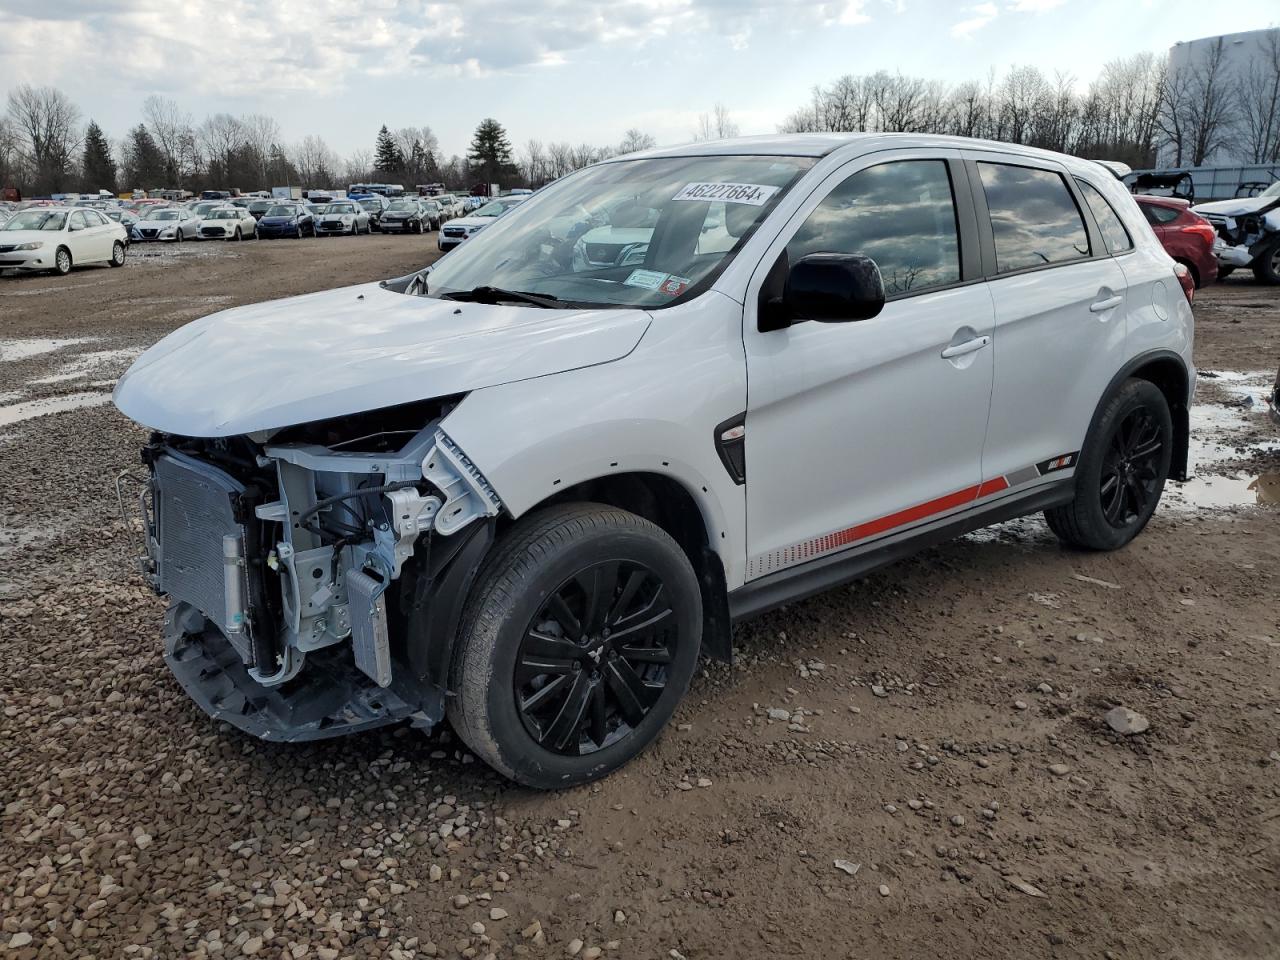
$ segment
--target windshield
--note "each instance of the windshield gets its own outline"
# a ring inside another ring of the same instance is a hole
[[[416,201],[397,200],[392,202],[389,207],[389,210],[394,211],[410,212],[415,211],[418,205]]]
[[[353,204],[349,203],[336,203],[327,205],[323,208],[322,212],[326,214],[342,214],[351,215],[355,213],[355,208]]]
[[[520,209],[466,241],[465,245],[434,264],[426,276],[428,295],[445,296],[487,286],[593,305],[662,307],[705,281],[709,284],[731,259],[737,249],[814,160],[795,157],[703,156],[626,161],[602,164],[573,174],[520,204]]]
[[[225,210],[217,210],[211,211],[208,215],[207,219],[240,219],[241,215],[239,211],[235,209],[227,209]]]
[[[265,216],[270,217],[293,217],[295,214],[295,208],[290,205],[275,205],[266,210]]]
[[[381,209],[381,201],[373,198],[369,198],[359,202],[366,209]]]
[[[7,231],[32,230],[58,231],[63,229],[66,221],[66,212],[39,210],[28,210],[17,213],[2,228]]]

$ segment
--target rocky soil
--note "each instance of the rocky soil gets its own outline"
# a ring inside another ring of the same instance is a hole
[[[707,665],[671,727],[639,761],[601,784],[557,794],[533,794],[500,781],[441,730],[427,738],[404,728],[304,746],[259,743],[207,718],[182,693],[161,661],[158,601],[131,571],[132,537],[117,515],[113,477],[134,462],[144,435],[103,400],[132,355],[184,321],[228,306],[406,272],[435,255],[433,238],[380,237],[139,250],[124,270],[86,269],[66,278],[0,279],[0,906],[0,954],[6,957],[555,958],[1260,958],[1280,955],[1280,435],[1266,419],[1261,376],[1280,362],[1280,292],[1238,277],[1203,292],[1197,306],[1201,400],[1195,419],[1205,475],[1166,502],[1142,538],[1116,555],[1065,552],[1037,519],[1020,520],[920,555],[865,580],[740,626],[735,666]]]

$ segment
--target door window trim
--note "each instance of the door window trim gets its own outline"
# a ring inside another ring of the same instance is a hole
[[[965,150],[963,161],[969,176],[972,201],[977,211],[984,280],[995,280],[1115,258],[1107,250],[1100,231],[1072,174],[1057,162],[1011,154]],[[979,162],[1023,167],[1056,174],[1061,177],[1083,223],[1090,246],[1090,255],[1083,257],[1003,271],[998,270],[993,226],[978,167]]]
[[[887,304],[975,285],[987,281],[980,248],[981,238],[978,210],[974,202],[971,176],[960,151],[953,148],[918,147],[895,150],[878,150],[855,157],[830,172],[810,193],[772,239],[763,257],[753,271],[746,290],[746,300],[754,304],[755,322],[750,326],[757,333],[769,332],[759,330],[759,302],[778,263],[796,234],[822,202],[851,177],[870,168],[898,162],[925,161],[943,162],[950,182],[956,219],[960,280],[885,297]],[[802,319],[792,322],[793,327],[810,321]]]

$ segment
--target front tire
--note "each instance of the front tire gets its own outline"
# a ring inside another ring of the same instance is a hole
[[[1163,393],[1149,381],[1130,379],[1105,404],[1081,451],[1075,474],[1076,494],[1071,503],[1045,511],[1046,522],[1059,539],[1069,546],[1092,550],[1115,550],[1129,543],[1146,525],[1157,506],[1170,470],[1174,437],[1171,413]]]
[[[687,556],[666,532],[639,516],[603,505],[581,503],[550,508],[519,521],[492,550],[467,601],[453,662],[448,716],[459,736],[476,754],[511,780],[538,789],[564,788],[601,778],[638,755],[659,733],[685,693],[697,664],[702,618],[700,587]]]
[[[64,276],[70,273],[73,265],[71,254],[65,247],[60,247],[55,254],[55,264],[53,270],[54,273],[60,276]]]
[[[110,266],[114,268],[122,267],[125,263],[126,257],[126,251],[123,242],[119,241],[115,241],[113,245],[111,258],[109,262]]]
[[[1259,253],[1252,268],[1255,277],[1259,282],[1274,285],[1280,284],[1280,238],[1277,238]]]
[[[235,228],[234,241],[241,242],[243,239],[242,231],[240,227]]]

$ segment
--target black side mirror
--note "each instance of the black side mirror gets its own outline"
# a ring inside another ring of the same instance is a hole
[[[781,329],[799,321],[846,322],[870,319],[879,314],[885,303],[884,285],[878,267],[871,258],[858,254],[824,253],[809,254],[788,267],[785,251],[772,270],[763,287],[759,312],[759,329],[763,331]]]

